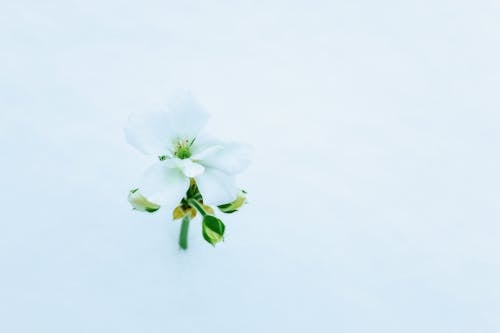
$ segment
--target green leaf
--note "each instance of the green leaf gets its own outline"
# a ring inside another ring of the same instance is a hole
[[[216,217],[212,215],[204,215],[202,223],[202,233],[205,240],[214,246],[219,242],[223,240],[224,230],[225,232],[225,226],[221,220]]]

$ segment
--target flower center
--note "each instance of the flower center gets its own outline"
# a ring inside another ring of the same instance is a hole
[[[179,140],[175,145],[176,150],[175,150],[174,154],[177,158],[181,159],[185,159],[191,157],[192,154],[190,150],[191,146],[191,142],[188,140]]]

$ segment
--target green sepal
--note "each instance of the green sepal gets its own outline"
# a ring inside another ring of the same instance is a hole
[[[135,188],[130,191],[128,196],[128,200],[129,202],[132,206],[134,210],[136,210],[144,212],[153,213],[160,209],[160,206],[154,203],[147,200],[140,192],[138,188]]]
[[[190,180],[190,185],[186,194],[186,197],[189,198],[194,199],[197,201],[202,202],[202,196],[200,192],[194,179],[192,177]]]
[[[214,246],[219,242],[223,240],[224,230],[225,232],[225,226],[221,220],[216,217],[212,215],[204,215],[202,223],[202,234],[205,240],[209,243]]]
[[[246,203],[246,193],[244,190],[240,190],[237,197],[233,202],[217,206],[224,213],[228,214],[236,212],[242,205]]]

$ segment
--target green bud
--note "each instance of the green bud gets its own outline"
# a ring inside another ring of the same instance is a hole
[[[128,200],[134,209],[140,211],[152,213],[156,211],[160,208],[160,206],[147,200],[144,196],[140,193],[138,188],[137,188],[130,191],[128,196]]]
[[[237,197],[233,202],[217,206],[224,213],[233,213],[237,211],[242,205],[246,203],[246,193],[244,190],[240,190]]]
[[[202,234],[205,240],[214,246],[219,242],[223,240],[224,230],[225,232],[225,226],[221,220],[216,217],[212,215],[204,215],[202,223]]]

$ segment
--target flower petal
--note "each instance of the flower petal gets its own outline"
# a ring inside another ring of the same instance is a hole
[[[164,161],[168,167],[173,168],[177,168],[182,171],[182,173],[187,177],[191,177],[189,178],[195,177],[203,173],[205,169],[202,165],[196,163],[189,159],[170,158]]]
[[[197,163],[195,163],[189,159],[183,159],[185,160],[181,160],[179,166],[185,176],[192,178],[202,174],[205,170],[205,168],[201,165]]]
[[[192,160],[199,161],[207,158],[215,154],[216,154],[224,148],[224,146],[222,145],[212,145],[214,146],[201,147],[196,149],[194,154],[191,157]]]
[[[177,134],[177,138],[184,139],[191,139],[195,138],[206,124],[208,120],[209,116],[191,95],[187,94],[180,96],[169,104],[169,112],[171,116],[171,121],[170,125],[172,130]]]
[[[127,142],[145,154],[165,155],[170,156],[171,154],[170,150],[175,133],[172,130],[170,125],[172,122],[171,117],[168,113],[162,112],[150,112],[139,114],[133,114],[129,117],[128,124],[125,131]]]
[[[187,192],[190,183],[189,178],[184,175],[179,169],[169,167],[166,163],[158,162],[152,166],[146,171],[142,180],[140,188],[142,193],[147,199],[151,201],[167,207],[167,209],[173,208],[178,205]]]
[[[249,166],[250,162],[250,150],[249,146],[235,143],[229,143],[231,144],[226,144],[216,149],[212,148],[209,148],[204,151],[192,156],[195,161],[197,155],[203,156],[198,162],[206,167],[214,168],[233,175],[241,172]]]
[[[230,202],[236,199],[239,190],[235,184],[235,177],[227,174],[216,169],[210,168],[206,168],[204,173],[195,178],[198,187],[203,198],[204,204],[209,204],[218,205]]]
[[[191,152],[194,154],[200,153],[200,152],[205,150],[210,147],[224,145],[224,142],[212,136],[205,134],[200,134],[202,135],[198,135],[194,143],[191,147]]]

